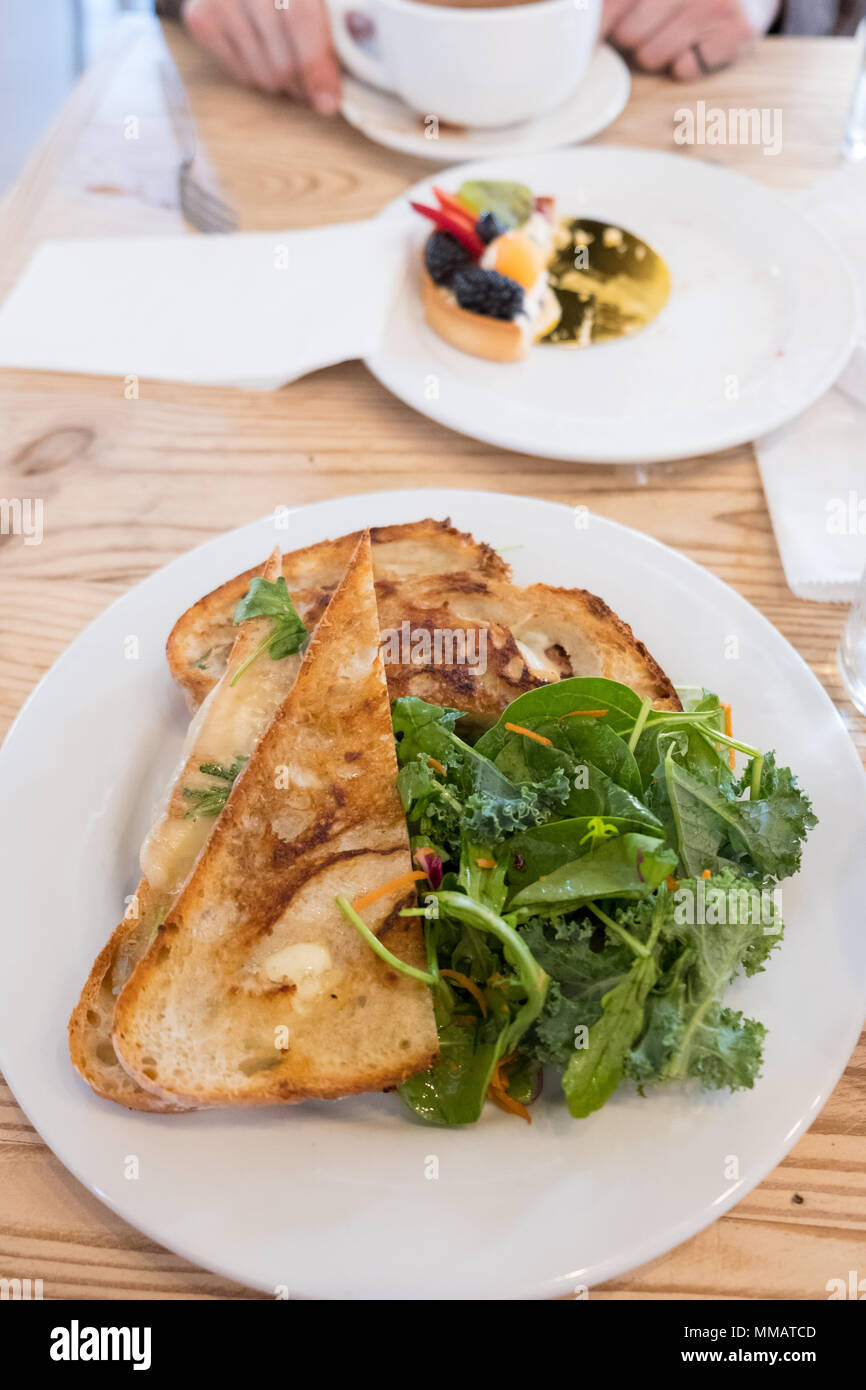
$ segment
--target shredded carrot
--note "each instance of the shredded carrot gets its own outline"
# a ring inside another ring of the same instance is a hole
[[[592,717],[601,717],[608,713],[608,709],[585,710],[581,709],[569,712],[559,717],[561,719],[580,715]]]
[[[476,865],[485,869],[492,869],[496,867],[496,862],[494,859],[486,858],[476,858]]]
[[[709,879],[711,876],[711,871],[708,869],[706,869],[702,872],[701,877],[703,879]]]
[[[723,703],[722,707],[725,713],[725,725],[724,732],[728,737],[732,737],[732,708],[730,703]],[[731,770],[735,770],[736,766],[736,756],[734,748],[729,748],[728,753],[729,766]]]
[[[358,912],[391,891],[415,881],[428,877],[423,871],[415,870],[398,876],[388,881],[384,884],[359,897],[352,903],[352,907]]]
[[[483,1017],[487,1018],[487,1003],[478,985],[463,973],[449,969],[440,970],[441,976],[452,980],[460,987],[469,992],[479,1005]]]
[[[668,876],[666,879],[666,886],[669,891],[675,891],[678,887],[678,880],[673,876]]]
[[[426,763],[441,775],[446,777],[447,771],[444,765],[435,757],[429,756]]]
[[[532,1121],[528,1109],[524,1105],[513,1098],[505,1092],[497,1090],[491,1085],[488,1090],[488,1098],[494,1102],[500,1109],[523,1118],[530,1125]]]
[[[495,1066],[491,1081],[491,1085],[503,1090],[507,1089],[507,1082],[500,1075],[502,1069],[514,1061],[517,1055],[516,1051],[501,1057]]]
[[[544,746],[553,747],[552,740],[546,737],[517,724],[506,722],[504,726],[508,731],[521,734]]]
[[[502,1076],[502,1070],[514,1060],[517,1054],[514,1052],[500,1059],[496,1066],[488,1088],[488,1098],[506,1112],[518,1115],[531,1124],[531,1117],[526,1106],[508,1094],[507,1085],[507,1079]]]

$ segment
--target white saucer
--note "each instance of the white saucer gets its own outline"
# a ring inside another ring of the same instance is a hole
[[[344,74],[341,110],[347,121],[369,138],[381,145],[430,160],[448,162],[493,157],[506,153],[528,153],[585,141],[612,123],[627,104],[631,85],[629,70],[622,57],[606,44],[597,49],[580,86],[570,99],[550,113],[535,120],[495,130],[472,130],[461,127],[441,125],[435,138],[425,130],[425,118],[411,110],[401,99]]]

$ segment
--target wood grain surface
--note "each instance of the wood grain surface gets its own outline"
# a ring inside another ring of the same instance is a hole
[[[866,745],[866,724],[844,701],[833,654],[845,613],[840,607],[797,601],[785,584],[752,450],[744,447],[707,459],[650,468],[580,466],[511,454],[463,438],[409,411],[355,363],[329,369],[270,395],[142,382],[138,400],[126,400],[122,380],[15,372],[0,373],[0,497],[43,497],[46,535],[38,547],[0,534],[0,732],[4,732],[36,682],[80,630],[133,584],[189,547],[273,509],[359,491],[427,485],[490,489],[580,504],[666,541],[711,570],[752,601],[798,649],[839,706],[861,753]],[[828,1104],[786,1160],[729,1214],[667,1255],[593,1291],[593,1298],[823,1298],[827,1280],[866,1267],[866,1046],[863,1039]],[[175,232],[183,227],[176,200],[176,151],[158,79],[164,41],[154,20],[128,15],[85,77],[0,211],[0,295],[4,293],[44,237]],[[637,75],[629,108],[595,143],[639,145],[713,158],[782,189],[802,188],[836,166],[857,54],[848,40],[768,40],[737,67],[688,88]],[[372,215],[430,167],[370,143],[344,123],[233,86],[171,25],[167,38],[189,92],[204,151],[245,228],[299,227]],[[254,1298],[260,1296],[192,1266],[146,1239],[102,1206],[57,1162],[0,1082],[0,1273],[43,1278],[45,1298]],[[675,110],[700,98],[718,106],[768,106],[783,111],[783,149],[774,158],[753,147],[684,148],[674,145]],[[131,116],[137,118],[138,138],[126,138]]]

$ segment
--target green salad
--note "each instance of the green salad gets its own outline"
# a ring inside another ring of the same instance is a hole
[[[343,898],[341,908],[381,955],[432,989],[440,1042],[439,1061],[398,1088],[405,1105],[430,1124],[459,1125],[477,1121],[488,1098],[525,1119],[542,1086],[542,1068],[556,1070],[572,1117],[586,1117],[628,1081],[643,1091],[659,1083],[693,1080],[709,1089],[751,1087],[760,1071],[765,1028],[724,1004],[724,993],[734,976],[759,972],[783,935],[776,885],[799,869],[803,838],[817,821],[789,769],[776,766],[775,758],[732,737],[725,708],[714,693],[681,689],[682,712],[658,711],[628,687],[605,679],[572,678],[522,694],[480,738],[460,733],[461,712],[405,697],[392,706],[401,792],[415,863],[428,879],[418,885],[427,953],[427,971],[410,968],[387,951]]]

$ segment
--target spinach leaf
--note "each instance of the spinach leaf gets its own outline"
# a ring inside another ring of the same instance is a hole
[[[521,888],[543,876],[547,876],[562,865],[587,855],[595,848],[592,835],[592,824],[600,818],[605,826],[612,827],[620,837],[632,833],[660,837],[662,830],[635,818],[605,815],[604,817],[582,816],[550,823],[516,834],[502,847],[508,858],[507,876],[509,884]]]
[[[637,766],[626,744],[609,728],[596,726],[596,721],[585,721],[582,730],[569,729],[565,722],[535,719],[522,726],[539,735],[545,742],[496,726],[479,740],[478,749],[491,758],[497,768],[514,783],[540,783],[558,776],[568,781],[567,798],[557,807],[557,814],[566,817],[606,815],[629,817],[659,826],[659,819],[641,800],[641,783]],[[599,759],[598,765],[589,757],[590,751]]]
[[[559,766],[571,771],[585,764],[592,766],[637,798],[642,795],[643,785],[638,765],[626,742],[608,725],[594,718],[553,720],[545,717],[528,719],[520,726],[546,740],[545,744],[509,729],[504,725],[496,725],[479,739],[477,748],[514,781],[522,781]]]
[[[474,1123],[481,1114],[495,1067],[502,1053],[500,1046],[500,1031],[446,1024],[439,1028],[440,1055],[433,1067],[409,1078],[398,1087],[401,1098],[412,1111],[428,1123],[446,1126]]]
[[[677,861],[676,853],[662,845],[658,838],[651,835],[627,833],[604,843],[588,854],[565,863],[548,875],[518,890],[509,901],[509,911],[525,907],[563,910],[595,899],[648,897],[672,873]]]
[[[590,1028],[587,1047],[573,1052],[561,1080],[570,1113],[575,1118],[585,1117],[603,1106],[623,1079],[626,1061],[631,1048],[643,1028],[645,1001],[657,977],[658,968],[654,955],[635,961],[625,979],[602,998],[602,1017]]]
[[[509,705],[494,728],[498,728],[508,722],[526,725],[529,719],[559,719],[578,710],[604,710],[605,714],[593,716],[604,721],[618,734],[628,736],[633,728],[642,708],[642,700],[630,688],[620,683],[602,678],[572,677],[525,692]]]

